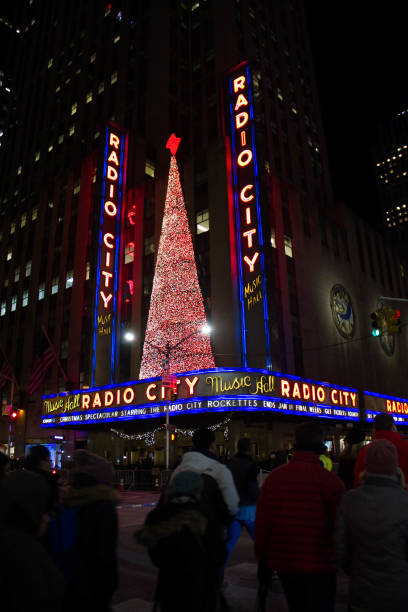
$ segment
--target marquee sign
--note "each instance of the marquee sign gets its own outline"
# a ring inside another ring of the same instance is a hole
[[[114,386],[110,385],[81,391],[44,397],[42,426],[49,427],[73,424],[94,423],[141,418],[157,417],[168,411],[173,414],[230,411],[269,411],[295,415],[300,415],[339,419],[359,420],[359,397],[355,389],[330,385],[266,370],[246,369],[216,369],[189,372],[177,375],[178,399],[169,403],[166,398],[166,390],[162,385],[162,378],[156,378],[130,382]]]
[[[267,302],[265,269],[257,160],[256,151],[254,117],[250,74],[248,63],[244,62],[233,70],[229,78],[229,102],[231,126],[232,169],[232,179],[234,199],[236,242],[237,246],[239,299],[240,303],[242,356],[244,366],[260,364],[271,367],[268,308]]]
[[[126,150],[126,135],[117,127],[109,124],[106,129],[106,136],[104,156],[102,191],[99,226],[99,245],[96,275],[95,306],[93,336],[92,384],[105,384],[112,381],[115,369],[116,347],[116,332],[118,305],[118,296],[121,227],[122,219],[122,206],[125,178]]]
[[[364,402],[367,422],[372,422],[377,414],[385,412],[392,415],[395,422],[399,425],[408,425],[408,399],[384,395],[368,391],[364,391]]]

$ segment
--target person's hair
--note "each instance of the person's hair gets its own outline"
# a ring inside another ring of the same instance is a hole
[[[208,429],[202,428],[196,430],[193,435],[192,440],[194,448],[198,450],[208,450],[211,445],[215,440],[215,436],[214,432]]]
[[[320,427],[313,423],[306,423],[297,427],[295,435],[295,450],[300,451],[311,451],[320,455],[324,450],[323,437],[323,433]]]
[[[247,452],[250,449],[252,445],[251,440],[248,438],[242,438],[238,440],[237,446],[238,452],[243,453]]]
[[[365,445],[364,441],[359,443],[353,444],[349,444],[348,446],[344,448],[342,452],[340,453],[339,458],[346,459],[354,460],[358,457],[357,456],[361,450]]]
[[[394,420],[391,414],[385,413],[379,413],[381,414],[376,415],[374,419],[374,427],[376,431],[387,430],[392,430],[395,424]]]
[[[46,461],[50,459],[50,453],[47,447],[43,445],[38,445],[31,447],[25,461],[25,467],[28,469],[37,469],[42,461]]]

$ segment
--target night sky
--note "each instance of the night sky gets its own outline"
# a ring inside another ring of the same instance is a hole
[[[371,148],[376,141],[377,125],[382,119],[393,116],[408,107],[407,69],[405,65],[408,59],[406,24],[402,11],[403,3],[396,1],[381,5],[364,0],[336,3],[319,0],[305,0],[315,65],[317,82],[336,199],[343,200],[375,225],[381,225],[376,193]]]

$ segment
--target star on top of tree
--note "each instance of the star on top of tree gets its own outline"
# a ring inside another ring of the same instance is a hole
[[[177,137],[173,132],[166,143],[166,149],[167,147],[170,151],[172,155],[176,155],[177,150],[181,141],[181,138]]]

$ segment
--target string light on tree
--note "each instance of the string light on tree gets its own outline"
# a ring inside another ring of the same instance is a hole
[[[169,139],[166,146],[171,152],[170,168],[160,241],[158,251],[142,360],[139,378],[147,378],[163,374],[163,355],[167,355],[168,361],[166,365],[169,372],[181,372],[190,370],[211,368],[215,366],[208,333],[208,326],[198,280],[193,247],[175,154],[181,139],[172,134]]]

